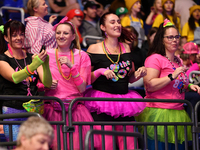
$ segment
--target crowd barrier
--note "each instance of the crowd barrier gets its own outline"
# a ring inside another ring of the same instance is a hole
[[[157,126],[164,126],[165,133],[167,133],[167,126],[174,126],[175,134],[175,150],[178,150],[177,127],[178,126],[184,126],[185,134],[187,131],[187,126],[192,126],[191,130],[192,134],[192,142],[193,150],[199,149],[199,138],[198,134],[200,131],[199,124],[197,120],[197,115],[198,117],[197,110],[200,102],[197,103],[195,107],[195,111],[190,102],[186,100],[170,100],[164,99],[166,100],[160,99],[130,99],[114,98],[116,99],[110,98],[77,98],[71,101],[68,110],[68,119],[70,125],[66,126],[66,113],[65,108],[63,102],[59,99],[55,97],[35,96],[28,97],[26,96],[12,96],[0,95],[0,100],[15,100],[19,99],[26,100],[33,99],[52,100],[57,101],[61,105],[62,111],[62,121],[54,121],[49,123],[57,126],[57,136],[60,137],[59,127],[62,126],[63,137],[63,141],[67,141],[67,137],[66,134],[69,133],[69,137],[70,143],[69,141],[70,150],[73,150],[73,130],[75,125],[79,126],[79,131],[82,131],[82,126],[89,125],[91,130],[89,131],[85,140],[90,139],[87,137],[91,137],[91,150],[94,150],[93,134],[97,133],[102,135],[102,149],[105,149],[105,135],[108,134],[113,135],[113,150],[117,149],[115,144],[116,142],[115,136],[120,132],[115,130],[115,126],[119,125],[123,127],[123,133],[130,134],[126,130],[126,126],[133,126],[133,132],[137,134],[137,126],[144,126],[144,133],[143,137],[144,139],[143,146],[146,147],[148,146],[147,135],[147,126],[154,126],[155,138],[155,150],[158,150],[158,145]],[[132,102],[136,101],[145,102],[155,102],[186,103],[189,108],[190,108],[191,112],[191,122],[134,122],[72,122],[72,108],[74,104],[79,101],[115,101]],[[12,124],[21,124],[21,122],[11,121],[0,121],[0,124],[8,124],[10,127],[10,131],[12,131]],[[82,141],[82,132],[79,132],[79,139],[80,150],[84,149],[85,145]],[[168,150],[168,138],[168,134],[165,134],[165,149]],[[104,128],[107,124],[108,125],[112,126],[112,131],[105,131]],[[187,134],[185,136],[185,150],[188,150],[188,143]],[[10,115],[0,115],[0,119],[10,118]],[[61,150],[60,138],[57,139],[58,145],[57,150]],[[101,126],[101,130],[94,130],[95,125]],[[23,117],[27,117],[30,115],[39,115],[34,113],[28,113]],[[67,150],[67,142],[63,142],[64,150]],[[138,141],[135,137],[134,141],[135,147]],[[123,142],[126,143],[126,134],[123,138]],[[124,149],[127,149],[127,145],[124,143]],[[5,142],[10,146],[9,144],[13,145],[13,143]],[[21,114],[17,117],[21,117],[25,114]],[[9,142],[12,142],[12,136],[11,136]],[[0,142],[0,146],[1,144],[5,145],[5,143]],[[86,145],[89,141],[85,141]]]
[[[116,137],[117,136],[122,136],[126,137],[129,136],[137,138],[138,144],[137,144],[139,149],[141,150],[145,150],[144,142],[142,134],[137,132],[126,132],[112,131],[108,131],[92,130],[92,129],[88,131],[85,138],[85,150],[89,150],[91,147],[90,148],[89,143],[91,136],[92,136],[96,134],[100,134],[105,136],[106,135],[112,135],[115,139]],[[105,141],[102,141],[102,145],[105,145]],[[115,143],[113,143],[113,148],[114,146],[113,150],[115,147]]]
[[[50,121],[48,122],[52,125],[56,125],[57,129],[60,129],[60,126],[62,126],[63,137],[63,141],[64,141],[68,140],[65,138],[67,137],[66,135],[69,129],[67,125],[66,127],[66,114],[65,107],[63,103],[60,99],[56,97],[38,96],[23,96],[11,95],[13,96],[7,95],[0,95],[0,101],[3,100],[9,101],[12,100],[19,100],[17,99],[24,100],[36,99],[45,100],[53,100],[59,103],[62,109],[62,120],[60,121]],[[0,146],[12,146],[16,144],[12,139],[12,125],[20,124],[24,121],[3,121],[1,120],[0,123],[1,124],[5,125],[9,125],[9,142],[0,142]],[[13,117],[20,118],[28,117],[32,115],[36,115],[40,116],[40,115],[36,113],[32,113],[28,112],[30,113],[12,114],[2,114],[0,115],[0,119],[4,119],[13,118]],[[60,135],[60,130],[56,130],[58,131],[57,134],[57,149],[60,150],[61,150]],[[68,143],[64,142],[63,143],[64,150],[67,150],[67,144]]]
[[[195,136],[197,139],[198,133],[195,129],[194,110],[194,109],[189,101],[185,100],[181,100],[159,99],[135,99],[109,98],[89,98],[85,97],[81,98],[77,98],[71,101],[68,111],[69,126],[79,125],[79,131],[81,131],[82,127],[86,125],[90,125],[90,129],[94,129],[94,126],[99,125],[101,126],[101,130],[103,131],[105,126],[108,125],[112,126],[112,131],[115,131],[115,126],[120,125],[124,126],[123,127],[123,132],[126,132],[126,126],[133,126],[134,132],[138,131],[137,130],[136,127],[140,126],[144,126],[144,143],[145,147],[148,147],[147,132],[147,126],[154,126],[154,130],[155,136],[154,134],[155,140],[155,150],[158,150],[158,142],[157,127],[160,126],[164,126],[165,132],[166,133],[167,133],[167,127],[170,126],[174,126],[175,134],[175,150],[178,150],[177,128],[177,126],[184,126],[185,133],[187,133],[187,126],[191,126],[192,128],[192,142],[193,150],[197,150],[196,149],[198,143],[199,142],[195,140]],[[191,122],[95,122],[72,122],[72,109],[73,105],[78,101],[115,101],[132,102],[137,101],[144,102],[163,102],[178,103],[176,102],[182,103],[186,103],[189,108],[190,108],[191,112]],[[70,135],[70,149],[72,150],[73,148],[73,133],[69,133]],[[165,149],[168,150],[168,136],[170,136],[171,135],[165,134]],[[187,134],[185,134],[185,150],[188,150],[188,143]],[[83,149],[83,144],[80,139],[80,149]],[[91,149],[93,150],[94,144],[92,140],[91,143]],[[78,137],[82,137],[82,133],[80,132]],[[126,149],[128,145],[124,144],[124,149]],[[114,136],[113,138],[113,143],[116,143]],[[105,140],[104,135],[102,135],[102,140]],[[105,145],[102,145],[102,149],[105,149]],[[126,143],[126,139],[124,136],[124,143]],[[136,147],[136,142],[134,139],[134,141]],[[113,149],[115,150],[115,146]],[[93,138],[93,136],[90,137]]]

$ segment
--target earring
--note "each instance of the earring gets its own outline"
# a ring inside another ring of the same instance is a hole
[[[105,31],[105,36],[107,39],[107,33]]]

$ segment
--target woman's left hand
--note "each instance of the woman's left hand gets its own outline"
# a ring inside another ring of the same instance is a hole
[[[200,87],[197,85],[192,84],[191,86],[190,84],[190,89],[197,92],[199,95],[200,93]]]
[[[135,71],[135,78],[140,78],[146,76],[147,72],[147,69],[145,67],[141,67],[136,70],[138,71]]]
[[[66,65],[70,68],[74,67],[73,66],[72,62],[65,56],[63,56],[59,58],[58,60],[62,66],[64,63]]]
[[[49,18],[49,23],[53,24],[52,23],[57,19],[57,16],[55,15],[51,15]]]

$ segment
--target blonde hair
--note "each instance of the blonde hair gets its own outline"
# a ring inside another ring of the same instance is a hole
[[[35,8],[39,7],[39,0],[28,0],[27,5],[27,9],[29,14],[32,16],[34,15],[34,12],[33,8]]]
[[[20,140],[22,136],[26,136],[25,137],[30,139],[32,137],[37,134],[43,134],[47,135],[51,138],[51,142],[53,140],[54,136],[54,132],[52,127],[44,118],[40,117],[32,116],[33,117],[29,117],[26,121],[22,123],[19,129],[19,132],[17,138],[17,146],[21,146],[21,140]]]

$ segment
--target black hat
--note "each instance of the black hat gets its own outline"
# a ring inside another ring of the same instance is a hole
[[[96,6],[98,8],[101,6],[93,1],[87,1],[84,6],[84,10],[85,10],[89,7]]]

